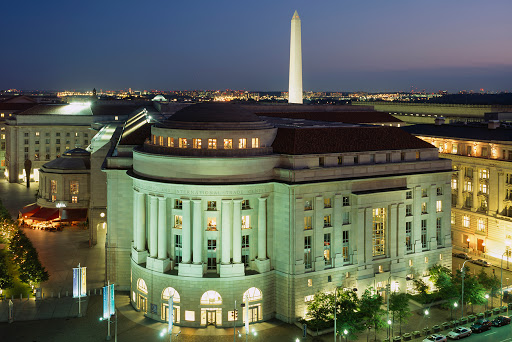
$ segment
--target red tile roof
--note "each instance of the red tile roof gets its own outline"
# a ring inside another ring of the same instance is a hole
[[[337,112],[299,112],[257,113],[256,114],[260,116],[277,117],[297,119],[301,119],[332,122],[355,123],[381,123],[402,122],[402,121],[385,112],[371,111],[339,111]]]
[[[434,146],[398,128],[394,127],[372,126],[374,127],[339,127],[317,128],[278,128],[277,135],[272,146],[275,153],[296,155],[305,154],[317,154],[387,150],[435,148]]]

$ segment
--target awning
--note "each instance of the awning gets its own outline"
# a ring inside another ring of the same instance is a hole
[[[69,221],[67,222],[74,221],[86,221],[87,217],[88,209],[63,209],[62,212],[61,217],[61,221]]]
[[[41,209],[33,214],[30,218],[31,219],[41,221],[46,221],[53,220],[59,217],[59,209],[53,208],[41,208]]]
[[[20,214],[21,218],[27,218],[31,217],[34,213],[38,211],[41,208],[35,202],[24,207],[20,210]]]

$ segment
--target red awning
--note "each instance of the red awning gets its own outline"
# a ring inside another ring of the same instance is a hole
[[[41,208],[41,209],[33,214],[30,218],[31,219],[41,221],[48,221],[53,220],[59,217],[59,210],[55,208]]]
[[[30,217],[40,209],[40,205],[39,207],[35,202],[24,207],[20,210],[21,218],[28,218]]]
[[[88,209],[63,209],[62,212],[61,217],[61,221],[69,221],[67,222],[74,221],[86,221],[87,217]]]

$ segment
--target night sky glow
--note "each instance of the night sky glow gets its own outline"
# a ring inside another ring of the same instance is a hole
[[[512,0],[480,1],[441,1],[379,0],[357,1],[334,0],[310,1],[295,0],[225,1],[57,1],[6,1],[0,5],[2,41],[0,57],[0,89],[128,89],[206,89],[287,90],[290,22],[295,9],[302,19],[303,83],[305,90],[340,91],[410,91],[412,87],[419,90],[512,90]]]

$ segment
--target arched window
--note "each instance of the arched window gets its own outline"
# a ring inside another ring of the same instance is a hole
[[[205,305],[215,305],[222,304],[222,299],[219,293],[211,290],[204,293],[201,298],[200,304]]]
[[[246,297],[248,297],[249,302],[256,301],[258,301],[262,299],[262,295],[261,291],[257,288],[255,287],[251,287],[253,288],[250,288],[244,293],[243,298],[244,302],[246,301]]]
[[[180,301],[180,296],[178,292],[173,288],[172,287],[168,287],[164,289],[162,293],[162,299],[168,301],[171,296],[173,297],[173,302],[175,303],[179,303]]]
[[[142,278],[139,278],[137,282],[137,289],[141,292],[146,294],[148,293],[147,286],[145,282]]]

